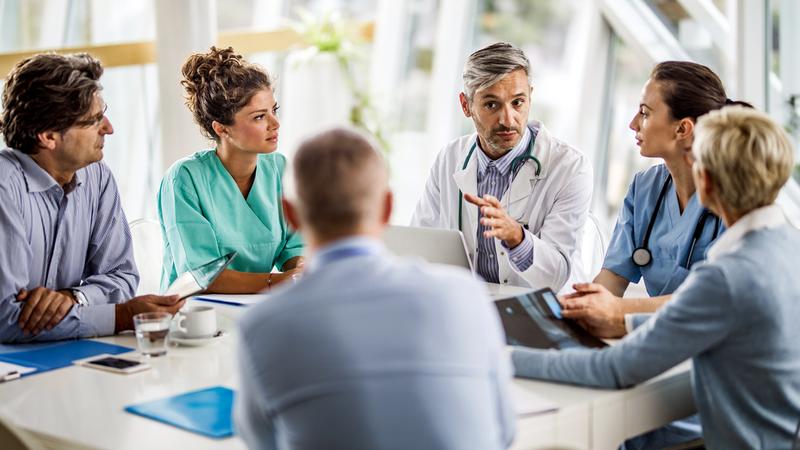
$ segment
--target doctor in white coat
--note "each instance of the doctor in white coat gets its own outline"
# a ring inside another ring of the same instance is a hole
[[[454,140],[441,150],[431,169],[424,194],[419,201],[412,219],[412,226],[457,229],[463,232],[469,253],[477,271],[487,282],[537,288],[549,287],[558,292],[569,282],[584,279],[579,256],[580,231],[586,220],[591,199],[592,173],[588,160],[581,152],[552,136],[542,123],[535,120],[527,124],[531,98],[530,63],[521,50],[507,43],[495,43],[470,55],[463,72],[464,90],[459,96],[464,115],[473,119],[477,132]]]

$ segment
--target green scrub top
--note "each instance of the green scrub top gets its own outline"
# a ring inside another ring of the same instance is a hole
[[[289,259],[302,255],[303,245],[299,234],[290,231],[283,217],[281,205],[282,187],[281,178],[286,165],[285,156],[275,153],[259,155],[254,182],[246,200],[214,149],[198,152],[175,163],[169,170],[162,181],[158,196],[158,212],[164,243],[163,265],[161,283],[162,293],[181,274],[232,251],[239,253],[228,268],[239,271],[258,273],[271,272],[274,266],[281,268]]]

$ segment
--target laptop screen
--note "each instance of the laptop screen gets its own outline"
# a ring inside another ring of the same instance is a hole
[[[472,262],[469,258],[463,236],[460,231],[456,230],[399,226],[389,226],[384,231],[382,238],[384,244],[389,251],[399,256],[421,258],[431,263],[459,266],[472,271]]]

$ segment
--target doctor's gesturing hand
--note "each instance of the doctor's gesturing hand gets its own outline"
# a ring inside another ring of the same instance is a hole
[[[497,198],[491,195],[484,195],[483,198],[464,193],[464,200],[479,207],[480,215],[481,213],[480,223],[488,228],[484,233],[484,238],[494,237],[502,240],[509,249],[513,249],[522,242],[524,238],[524,234],[522,226],[510,216]]]

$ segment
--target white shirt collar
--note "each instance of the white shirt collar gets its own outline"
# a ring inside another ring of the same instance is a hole
[[[752,231],[768,228],[773,228],[786,224],[786,218],[781,208],[775,204],[771,204],[754,210],[743,216],[724,232],[708,251],[707,256],[708,261],[712,261],[728,252],[732,251],[745,235]]]

